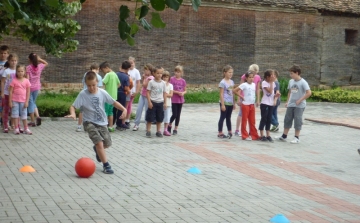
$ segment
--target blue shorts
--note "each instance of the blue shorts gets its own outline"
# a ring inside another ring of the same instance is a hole
[[[21,120],[23,120],[27,119],[27,109],[24,109],[24,104],[26,103],[22,102],[17,102],[13,101],[12,103],[13,107],[11,109],[11,118],[19,118],[20,116]]]

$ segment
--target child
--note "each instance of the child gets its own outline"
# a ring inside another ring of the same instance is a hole
[[[2,119],[4,128],[3,133],[8,133],[9,128],[8,124],[9,114],[9,90],[10,84],[15,77],[16,75],[16,68],[18,60],[18,56],[15,54],[10,54],[7,59],[9,64],[9,67],[3,72],[1,82],[1,86],[2,102],[3,108]]]
[[[128,99],[127,95],[131,96],[130,95],[130,79],[128,75],[128,71],[131,67],[131,63],[128,61],[124,61],[119,69],[120,71],[116,73],[118,78],[120,81],[120,86],[117,91],[117,95],[118,99],[117,100],[120,104],[126,108],[127,108],[127,100],[130,100],[130,98]],[[121,115],[121,111],[118,110],[114,108],[114,112],[116,119],[114,122],[116,121],[116,129],[121,130],[119,131],[125,130],[130,128],[125,124],[125,118],[121,120],[118,119]]]
[[[146,112],[148,107],[147,94],[147,86],[150,80],[151,80],[154,78],[152,74],[153,74],[153,72],[154,68],[152,64],[146,64],[144,67],[144,73],[142,77],[143,79],[142,89],[140,95],[138,103],[137,112],[136,110],[135,124],[133,128],[133,131],[137,131],[139,128],[140,123],[143,110],[145,107],[145,112]]]
[[[253,82],[255,73],[255,71],[248,71],[245,75],[245,82],[240,85],[239,87],[234,89],[233,92],[239,96],[242,101],[241,106],[242,116],[241,127],[241,131],[242,139],[247,141],[256,140],[259,138],[256,127],[255,126],[255,104],[256,86]],[[247,125],[248,121],[250,130],[248,134],[246,129]]]
[[[150,131],[152,122],[155,116],[156,124],[156,129],[157,127],[156,136],[159,137],[164,137],[161,133],[161,124],[164,118],[164,109],[165,111],[167,106],[166,95],[166,86],[165,82],[161,80],[163,72],[163,68],[157,66],[154,70],[154,79],[149,82],[147,86],[147,92],[148,108],[146,114],[146,122],[147,122],[146,126],[147,128],[146,137],[151,138],[151,133]]]
[[[259,126],[260,136],[260,140],[262,141],[266,141],[273,142],[273,140],[270,135],[270,131],[271,121],[273,111],[274,99],[275,95],[274,94],[274,89],[275,85],[274,82],[275,78],[274,71],[269,69],[264,72],[264,80],[261,85],[262,89],[263,95],[260,106],[261,114],[261,118]],[[266,134],[266,138],[264,135],[264,128],[265,126]]]
[[[171,132],[172,127],[172,123],[175,119],[175,127],[173,131],[173,135],[177,135],[178,131],[178,127],[179,125],[181,112],[183,103],[185,102],[184,97],[186,93],[186,81],[182,78],[183,74],[183,67],[179,65],[177,67],[176,65],[175,70],[174,69],[175,75],[174,76],[170,78],[170,82],[173,86],[174,90],[173,92],[172,103],[172,115],[170,119],[170,123],[168,126],[168,132],[172,133]]]
[[[26,68],[26,75],[29,80],[31,85],[30,90],[30,95],[28,111],[31,120],[29,124],[29,126],[33,126],[33,127],[41,125],[41,119],[36,105],[36,101],[39,91],[40,93],[41,85],[40,81],[41,79],[41,74],[43,70],[48,64],[45,60],[42,59],[34,53],[30,53],[29,57],[28,57],[30,65],[29,64]],[[35,115],[36,117],[36,124],[35,121]]]
[[[25,70],[25,66],[17,65],[16,70],[16,76],[10,84],[9,91],[9,106],[11,109],[11,117],[15,127],[14,134],[20,134],[19,123],[19,116],[23,122],[24,129],[24,133],[30,135],[33,133],[29,129],[27,123],[27,108],[29,104],[30,92],[30,84],[29,80],[25,76],[26,72]]]
[[[133,84],[133,85],[132,89],[131,87],[130,100],[128,104],[127,109],[128,112],[126,118],[125,123],[130,129],[130,118],[132,110],[132,107],[133,101],[136,95],[139,94],[140,90],[140,84],[141,76],[139,70],[135,68],[135,58],[130,56],[128,60],[130,62],[131,66],[128,72],[128,73]]]
[[[162,79],[166,84],[165,93],[166,91],[166,104],[167,106],[165,110],[164,108],[164,121],[163,119],[164,125],[164,130],[163,135],[167,136],[171,136],[171,133],[168,132],[167,129],[170,119],[171,107],[171,98],[173,95],[173,86],[170,82],[169,84],[170,74],[168,71],[164,71],[162,75]]]
[[[275,76],[275,86],[274,90],[275,96],[274,101],[273,113],[272,115],[271,124],[273,125],[270,131],[275,132],[279,131],[279,125],[277,113],[278,107],[280,104],[280,85],[278,81],[279,74],[277,70],[274,70]],[[279,95],[278,98],[276,95]]]
[[[259,66],[257,64],[254,64],[250,65],[248,70],[254,73],[253,83],[255,83],[256,89],[256,97],[257,101],[256,106],[259,106],[260,94],[260,84],[261,78],[258,74],[259,70]],[[241,133],[239,130],[240,125],[241,127],[242,113],[242,108],[241,104],[242,102],[239,97],[238,99],[239,111],[236,124],[235,136],[237,136],[241,137]],[[240,82],[240,85],[245,82],[245,75],[246,74],[242,75]]]
[[[223,69],[223,78],[219,84],[220,92],[220,118],[218,124],[218,137],[221,138],[229,138],[229,140],[232,136],[231,115],[234,108],[235,110],[235,103],[233,95],[234,82],[231,79],[233,75],[233,69],[230,65],[226,65]],[[228,131],[228,135],[224,135],[222,131],[223,127],[223,123],[226,118],[226,123]]]
[[[120,82],[118,77],[116,73],[111,70],[109,63],[105,61],[106,62],[101,63],[99,67],[101,71],[105,74],[103,81],[104,88],[109,95],[115,100],[117,100],[117,95],[118,97],[117,90],[119,86],[120,88]],[[113,121],[113,110],[114,108],[111,102],[111,104],[106,103],[105,106],[105,111],[108,118],[108,127],[110,132],[114,132],[115,130],[113,126],[114,122]]]
[[[107,126],[108,122],[107,119],[107,115],[104,110],[105,104],[112,105],[123,112],[121,117],[125,117],[127,112],[125,108],[119,103],[114,100],[106,91],[98,87],[97,74],[92,71],[88,71],[85,77],[85,82],[87,86],[87,89],[80,92],[73,104],[70,108],[70,114],[65,117],[74,118],[72,119],[76,120],[76,116],[75,109],[80,109],[83,114],[83,122],[84,130],[88,132],[90,138],[94,144],[93,148],[95,152],[97,161],[103,163],[103,172],[106,174],[113,174],[114,172],[111,167],[108,161],[106,156],[105,149],[111,146],[112,142]],[[104,69],[107,74],[112,71],[107,70],[108,65],[104,66],[105,65],[99,67]]]
[[[290,75],[291,79],[289,82],[288,87],[289,93],[288,91],[287,101],[284,107],[287,107],[285,116],[284,121],[284,130],[282,136],[276,138],[282,141],[286,141],[289,130],[292,126],[293,121],[294,122],[295,136],[291,143],[296,144],[300,143],[299,137],[302,126],[302,117],[304,110],[306,106],[306,99],[311,96],[311,92],[310,88],[308,84],[301,76],[301,69],[299,65],[295,65],[290,68]]]
[[[0,46],[0,79],[3,79],[1,78],[4,71],[7,67],[4,66],[7,61],[7,59],[9,55],[9,47],[5,45],[1,45],[3,46]],[[1,126],[2,124],[2,112],[3,108],[2,103],[2,97],[0,97],[0,114]],[[2,90],[0,86],[0,93],[2,92],[1,89]],[[1,85],[1,80],[0,83]]]
[[[98,83],[98,87],[101,88],[103,87],[102,78],[98,73],[99,73],[99,66],[96,64],[92,64],[90,67],[90,71],[92,71],[96,73]],[[76,130],[78,132],[82,131],[82,112],[80,111],[78,119],[78,126]],[[83,90],[86,90],[87,88],[87,86],[85,82],[85,77],[87,73],[87,71],[82,78]]]

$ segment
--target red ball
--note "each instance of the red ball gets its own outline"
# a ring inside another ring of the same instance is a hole
[[[75,170],[79,177],[83,178],[87,178],[91,176],[95,171],[96,166],[95,165],[94,161],[92,159],[84,157],[85,158],[81,158],[76,162],[75,166]]]

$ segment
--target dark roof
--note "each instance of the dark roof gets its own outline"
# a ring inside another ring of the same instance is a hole
[[[286,8],[305,9],[315,9],[321,11],[319,12],[326,11],[341,13],[360,14],[360,0],[203,0],[206,2],[226,2],[236,4],[245,4],[259,6],[263,6],[282,7]]]

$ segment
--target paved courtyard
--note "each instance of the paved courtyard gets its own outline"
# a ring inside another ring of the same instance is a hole
[[[138,131],[117,131],[113,133],[113,146],[106,151],[115,174],[107,175],[102,173],[102,166],[97,163],[97,170],[91,178],[85,179],[76,177],[73,164],[81,157],[89,157],[95,160],[91,142],[84,132],[75,132],[76,122],[68,119],[59,121],[45,120],[40,127],[32,128],[33,136],[0,133],[0,223],[63,222],[95,222],[99,223],[112,222],[165,222],[169,223],[182,222],[225,222],[256,223],[269,222],[270,218],[277,214],[284,214],[292,223],[349,222],[360,222],[360,157],[358,153],[360,131],[355,128],[325,124],[326,122],[345,123],[360,127],[359,112],[359,104],[308,103],[303,117],[323,122],[319,123],[305,120],[300,139],[301,143],[296,145],[281,142],[269,143],[254,141],[244,141],[237,137],[230,139],[220,139],[216,138],[219,113],[219,104],[196,105],[188,104],[184,105],[178,136],[146,139],[143,122]],[[18,169],[25,165],[30,165],[37,171],[33,173],[20,173]],[[192,167],[198,167],[203,173],[196,175],[186,172]],[[279,120],[283,120],[285,108],[281,107],[279,111]],[[291,140],[295,131],[291,129],[289,136]],[[233,116],[233,127],[235,124],[237,111]],[[259,109],[257,109],[257,125],[259,121]],[[153,136],[156,129],[153,125]],[[272,135],[280,136],[281,132]]]

